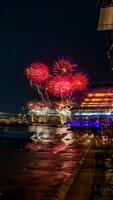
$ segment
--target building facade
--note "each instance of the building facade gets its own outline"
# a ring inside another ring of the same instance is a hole
[[[98,24],[98,31],[103,31],[105,36],[105,45],[106,51],[105,53],[106,57],[106,61],[108,66],[111,72],[112,70],[113,72],[113,0],[103,0],[101,1],[99,0],[97,3],[100,8]]]

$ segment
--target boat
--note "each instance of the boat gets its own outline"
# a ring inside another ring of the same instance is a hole
[[[84,129],[95,130],[100,130],[102,127],[99,121],[94,119],[90,120],[82,119],[84,120],[77,119],[73,119],[75,120],[69,120],[64,123],[65,126],[68,127],[68,130],[80,130]]]

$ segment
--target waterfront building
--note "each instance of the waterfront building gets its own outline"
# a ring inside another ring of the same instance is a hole
[[[92,116],[90,115],[97,116],[109,116],[113,115],[113,87],[101,87],[97,88],[89,89],[84,94],[84,96],[79,104],[77,105],[75,101],[75,105],[71,110],[71,117],[73,117],[73,115],[78,116]],[[48,108],[44,109],[44,107],[39,107],[39,102],[35,102],[37,101],[33,102],[33,107],[29,107],[28,111],[28,115],[31,116],[31,122],[35,122],[46,123],[50,122],[50,123],[54,121],[55,122],[61,122],[62,117],[61,113],[59,113],[53,109]],[[70,117],[66,116],[66,117],[67,119]],[[64,118],[63,121],[65,121]]]
[[[20,124],[24,122],[26,122],[26,114],[18,113],[12,113],[0,112],[0,123],[7,123],[5,124],[14,123],[20,123]]]
[[[113,113],[113,88],[108,88],[106,87],[102,88],[89,89],[85,95],[78,110],[77,111],[76,107],[73,113],[75,113],[75,115],[86,116],[92,116],[90,115],[97,116],[111,116]]]

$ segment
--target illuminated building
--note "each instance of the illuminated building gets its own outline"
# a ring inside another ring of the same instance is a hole
[[[19,123],[19,124],[27,122],[26,115],[21,113],[12,113],[0,112],[0,123],[7,123],[5,124],[14,123]]]
[[[89,89],[87,93],[80,106],[79,111],[79,112],[86,113],[90,115],[90,113],[94,113],[91,115],[98,115],[98,113],[101,115],[110,115],[113,111],[113,88],[99,88],[97,89]],[[85,115],[84,113],[83,115]]]
[[[88,116],[92,115],[95,116],[99,116],[97,115],[103,116],[108,115],[106,116],[113,115],[113,88],[94,88],[96,89],[91,89],[87,90],[87,91],[79,106],[75,104],[74,110],[73,108],[71,113],[77,116],[81,115],[84,116]],[[29,112],[33,118],[34,121],[45,122],[49,122],[47,121],[53,118],[57,121],[64,113],[60,112],[57,112],[57,108],[56,110],[49,108],[50,107],[44,104],[43,105],[41,108],[40,103],[40,102],[35,101],[33,102],[28,103],[29,108]],[[69,117],[70,119],[71,114],[70,112],[68,119]],[[42,103],[41,104],[42,106]],[[62,112],[62,109],[61,110]],[[65,119],[66,121],[66,118]]]
[[[38,123],[36,122],[44,124],[47,123],[54,123],[58,122],[58,124],[60,120],[60,116],[58,112],[50,106],[47,102],[43,102],[35,100],[31,100],[33,101],[29,101],[27,104],[28,115],[30,116],[32,124],[33,123]]]

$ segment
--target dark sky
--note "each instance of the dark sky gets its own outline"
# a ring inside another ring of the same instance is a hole
[[[73,0],[68,1],[60,0],[38,0],[34,1],[22,0],[1,0],[0,3],[0,67],[1,74],[0,83],[0,111],[12,112],[21,111],[21,109],[25,104],[28,100],[33,98],[33,94],[25,77],[24,72],[26,66],[36,60],[44,62],[47,64],[51,64],[53,60],[58,56],[70,56],[79,64],[79,68],[84,71],[88,72],[91,82],[100,79],[100,73],[102,77],[106,70],[104,66],[104,37],[103,33],[97,32],[98,13],[98,9],[96,5],[96,1],[86,0],[77,1]]]

